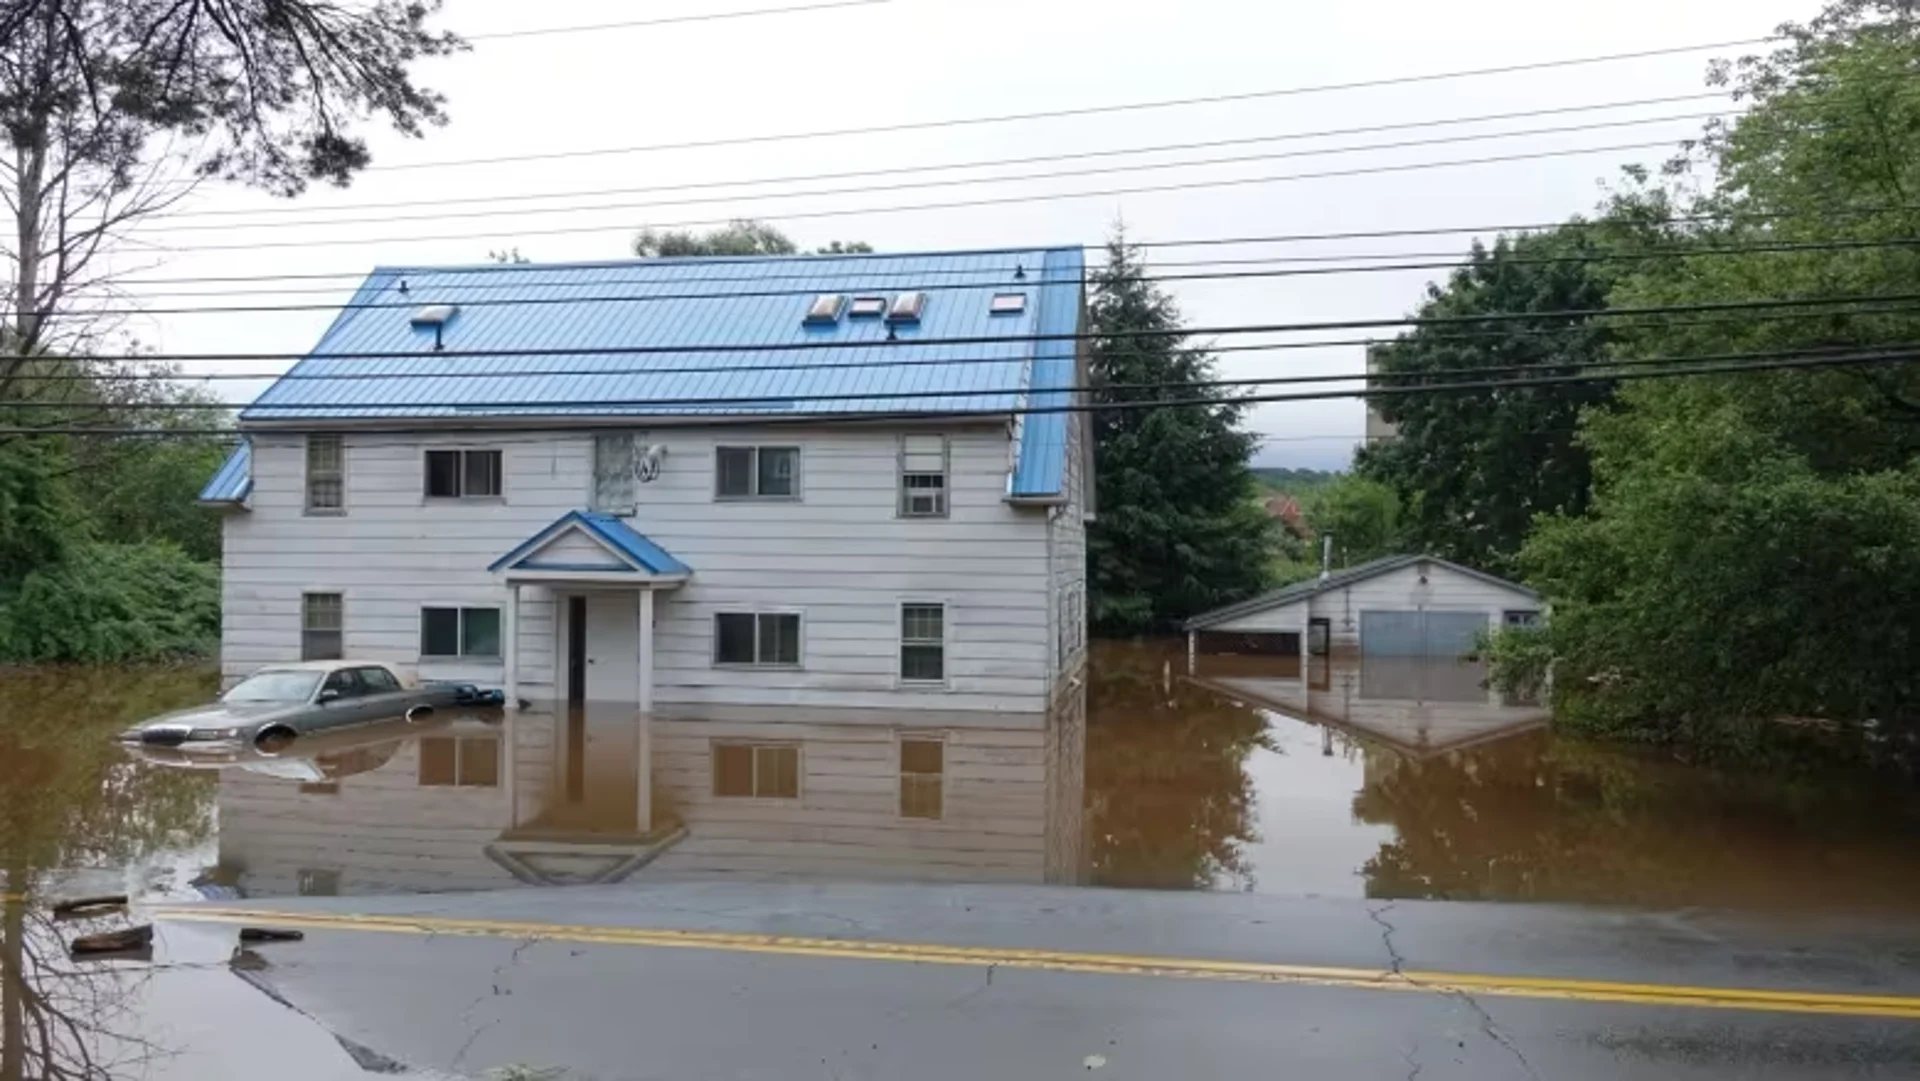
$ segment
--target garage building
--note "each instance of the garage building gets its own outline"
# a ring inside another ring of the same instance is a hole
[[[1362,657],[1458,658],[1472,652],[1479,632],[1503,625],[1529,625],[1541,619],[1542,598],[1525,586],[1431,556],[1397,554],[1336,571],[1197,616],[1187,621],[1190,667],[1197,651],[1312,655],[1356,654]]]

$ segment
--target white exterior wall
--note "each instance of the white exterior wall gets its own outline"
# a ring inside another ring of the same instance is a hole
[[[1004,425],[950,429],[950,518],[898,518],[899,432],[884,429],[656,428],[642,438],[670,449],[658,480],[638,487],[639,511],[630,524],[694,569],[688,585],[660,594],[656,620],[655,703],[1045,711],[1051,673],[1049,533],[1045,509],[1013,507],[1004,500],[1010,446]],[[345,515],[304,514],[304,437],[277,433],[255,435],[252,511],[227,516],[223,573],[223,673],[229,681],[262,664],[298,659],[302,592],[343,593],[345,654],[391,663],[425,677],[504,683],[500,663],[419,662],[421,606],[505,606],[506,588],[486,566],[556,518],[589,505],[592,481],[592,429],[564,432],[344,434]],[[796,610],[803,614],[801,668],[792,670],[716,669],[712,664],[712,615],[721,611]],[[800,500],[718,502],[713,495],[716,445],[800,445]],[[497,500],[428,503],[423,497],[424,451],[430,447],[501,448],[504,496]],[[919,600],[947,604],[947,687],[903,690],[897,682],[899,604]],[[520,695],[535,700],[555,697],[555,594],[523,586],[519,641]]]
[[[1048,540],[1050,613],[1053,668],[1063,678],[1056,681],[1056,688],[1065,689],[1065,683],[1085,662],[1088,645],[1086,522],[1088,477],[1085,465],[1087,414],[1073,414],[1067,427],[1068,441],[1064,487],[1067,502],[1051,510],[1048,517]]]
[[[1360,612],[1373,610],[1475,612],[1484,614],[1491,626],[1497,626],[1505,609],[1539,610],[1542,602],[1517,589],[1458,572],[1443,564],[1428,562],[1402,568],[1310,598],[1310,617],[1329,619],[1331,648],[1338,651],[1360,648]],[[1419,581],[1423,570],[1428,580],[1424,586]]]
[[[1205,628],[1202,632],[1250,633],[1297,632],[1304,630],[1308,616],[1308,604],[1306,600],[1300,600],[1274,608],[1247,614],[1222,624]]]

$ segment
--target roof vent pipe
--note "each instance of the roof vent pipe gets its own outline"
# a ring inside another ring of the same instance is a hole
[[[1013,276],[1015,280],[1025,280],[1027,276],[1023,263],[1017,263],[1015,271]]]
[[[1325,583],[1330,577],[1333,536],[1330,532],[1323,536],[1323,565],[1319,580]]]

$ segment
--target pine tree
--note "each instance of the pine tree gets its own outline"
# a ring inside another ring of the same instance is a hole
[[[1091,396],[1096,404],[1148,401],[1201,401],[1195,404],[1096,410],[1094,417],[1098,517],[1089,536],[1089,570],[1093,584],[1092,622],[1104,634],[1132,634],[1167,629],[1183,618],[1248,596],[1265,585],[1271,546],[1271,521],[1257,501],[1255,482],[1248,465],[1255,438],[1238,428],[1244,407],[1209,384],[1215,377],[1216,359],[1178,333],[1135,336],[1139,332],[1179,331],[1182,319],[1173,299],[1145,277],[1140,254],[1118,229],[1107,245],[1108,265],[1094,272],[1089,318]],[[1149,383],[1161,389],[1134,389]]]

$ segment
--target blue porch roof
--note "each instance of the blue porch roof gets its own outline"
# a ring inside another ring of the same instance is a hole
[[[684,576],[693,573],[690,568],[619,518],[598,512],[572,511],[540,530],[489,566],[488,570],[495,573],[512,568],[531,570],[584,570],[603,571],[610,568],[601,566],[583,567],[527,562],[529,556],[571,529],[577,527],[651,574],[661,576]]]
[[[1075,341],[1034,342],[1035,335],[1076,333],[1082,309],[1084,253],[1073,247],[920,254],[619,261],[594,263],[378,268],[371,273],[311,353],[244,410],[240,422],[502,419],[727,416],[993,415],[1067,403],[1074,383]],[[1034,413],[1024,421],[1012,495],[1057,493],[1065,471],[1066,413]],[[803,320],[816,294],[889,297],[911,289],[928,295],[918,324],[842,316],[831,325],[806,325]],[[411,322],[422,309],[442,304],[455,308],[440,330]],[[999,293],[1025,293],[1023,311],[993,315],[990,302]],[[508,353],[500,356],[459,356],[471,351]]]
[[[231,505],[242,503],[250,494],[252,486],[251,461],[252,447],[250,442],[242,440],[197,496],[198,502],[210,504]]]

